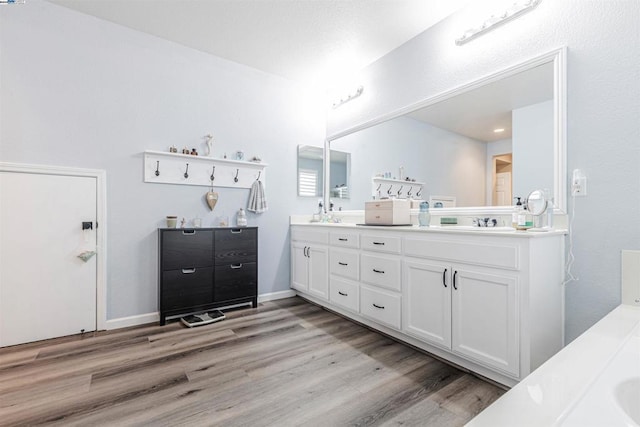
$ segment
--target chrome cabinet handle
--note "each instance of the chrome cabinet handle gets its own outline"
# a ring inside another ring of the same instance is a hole
[[[381,274],[382,274],[386,273],[382,270],[378,270],[374,268],[373,271],[373,272]]]
[[[442,281],[445,288],[447,287],[446,280],[446,274],[448,270],[448,269],[445,268],[444,273],[443,271]]]
[[[235,264],[230,265],[230,268],[233,269],[238,269],[242,268],[243,264],[241,263],[239,264],[233,265]]]
[[[349,295],[340,291],[338,291],[338,294],[342,296],[347,296]]]
[[[385,307],[383,306],[376,305],[375,303],[371,304],[376,308],[381,309],[385,309]]]
[[[196,269],[194,268],[186,268],[181,270],[183,274],[191,274],[196,272]]]

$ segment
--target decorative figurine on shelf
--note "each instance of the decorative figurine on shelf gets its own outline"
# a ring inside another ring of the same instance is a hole
[[[175,146],[171,146],[169,149],[169,152],[172,153],[177,153],[178,150],[177,149]]]
[[[205,142],[207,149],[206,156],[211,157],[213,156],[213,136],[212,134],[208,134],[204,136]]]
[[[198,156],[198,153],[196,149],[194,148],[193,147],[190,153],[191,155]]]
[[[183,217],[181,221],[180,226],[181,228],[185,228],[186,222],[185,218]]]
[[[182,154],[186,154],[188,155],[190,154],[190,150],[189,149],[185,147],[185,148],[182,149]]]
[[[252,162],[259,163],[261,162],[261,158],[257,156],[253,156],[250,160]]]
[[[238,160],[243,160],[244,158],[244,153],[241,151],[236,151],[235,155],[235,159]]]

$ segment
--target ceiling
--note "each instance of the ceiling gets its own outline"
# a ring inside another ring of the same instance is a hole
[[[351,75],[396,48],[464,6],[468,0],[91,0],[49,0],[50,2],[193,48],[285,78],[330,86],[333,81]]]

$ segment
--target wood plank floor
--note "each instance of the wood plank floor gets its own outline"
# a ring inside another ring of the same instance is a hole
[[[0,349],[0,425],[133,425],[316,426],[414,425],[461,426],[503,394],[504,390],[296,297],[262,304],[256,309],[245,309],[228,312],[226,321],[191,329],[174,322],[162,327],[154,325],[64,338]]]

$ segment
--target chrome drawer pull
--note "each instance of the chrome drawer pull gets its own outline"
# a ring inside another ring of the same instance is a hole
[[[349,240],[346,238],[338,238],[339,241],[345,241],[345,242]]]
[[[344,293],[340,291],[338,291],[338,294],[342,296],[348,296],[348,294],[346,293]]]
[[[382,270],[373,269],[373,272],[383,274],[386,273]]]
[[[375,303],[371,304],[376,308],[381,309],[385,309],[385,307],[383,306],[376,305]]]
[[[232,229],[229,231],[233,234],[238,234],[242,233],[243,230],[241,229]]]
[[[347,266],[348,264],[349,263],[338,262],[339,265],[343,266]]]
[[[192,235],[196,234],[196,230],[183,230],[182,233],[184,235]]]
[[[230,268],[233,269],[238,269],[242,268],[243,264],[241,263],[236,265],[231,265]]]
[[[196,269],[194,268],[186,268],[188,269],[183,269],[181,270],[183,274],[191,274],[196,272]]]
[[[373,244],[376,245],[385,245],[385,243],[383,242],[375,242],[374,240]]]

